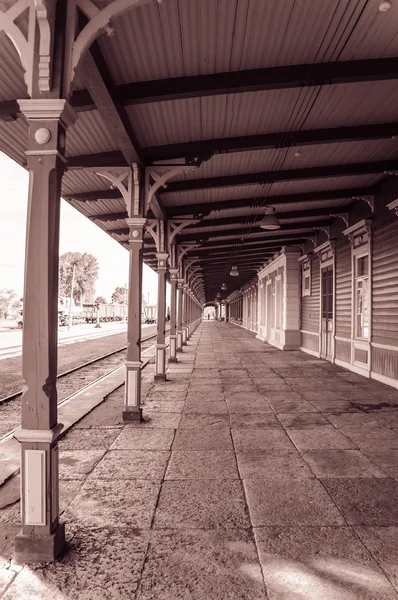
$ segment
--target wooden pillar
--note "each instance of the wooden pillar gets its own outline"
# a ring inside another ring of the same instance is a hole
[[[177,279],[178,302],[177,323],[177,352],[182,352],[183,340],[183,291],[184,279]]]
[[[24,311],[22,370],[24,382],[24,390],[21,401],[21,429],[14,434],[21,444],[21,507],[22,529],[15,538],[15,557],[18,563],[54,560],[62,550],[65,540],[64,525],[59,522],[58,438],[63,426],[57,422],[57,392],[58,286],[60,208],[61,181],[64,171],[65,131],[75,120],[75,114],[66,101],[58,99],[41,100],[20,100],[18,106],[29,122],[27,161],[29,173],[29,183],[25,267]]]
[[[177,362],[177,358],[176,354],[177,350],[177,282],[178,268],[170,268],[171,297],[170,308],[170,349],[169,362],[173,363]]]
[[[123,413],[123,421],[139,421],[142,419],[141,396],[141,332],[142,310],[142,280],[143,258],[143,240],[144,228],[146,220],[140,217],[127,218],[127,223],[130,228],[129,242],[130,258],[128,293],[127,351],[126,369],[125,400],[125,405]]]
[[[163,252],[156,255],[158,262],[158,296],[157,319],[157,332],[156,355],[156,362],[154,379],[164,381],[166,380],[166,348],[165,339],[166,295],[166,278],[168,254]]]
[[[183,288],[183,317],[182,340],[182,344],[183,346],[187,345],[187,340],[188,334],[187,330],[188,326],[188,284],[184,283]]]

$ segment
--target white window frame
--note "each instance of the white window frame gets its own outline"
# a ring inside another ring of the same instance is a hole
[[[311,296],[312,292],[312,266],[310,257],[308,255],[304,255],[297,260],[301,263],[301,293],[302,297]],[[305,282],[306,279],[308,279],[308,289],[306,289]]]
[[[353,291],[352,301],[353,319],[352,327],[353,333],[353,339],[361,341],[370,341],[370,298],[371,294],[370,285],[370,261],[369,242],[357,248],[352,250],[352,269]],[[358,279],[366,279],[368,290],[368,336],[358,334],[358,322],[357,324],[358,309],[357,300],[358,302],[357,293],[358,289],[357,284]],[[357,275],[357,268],[359,259],[363,258],[367,256],[368,262],[368,271],[366,277],[361,277]]]

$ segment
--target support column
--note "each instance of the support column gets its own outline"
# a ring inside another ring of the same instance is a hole
[[[66,128],[75,121],[75,114],[65,100],[48,99],[44,100],[20,100],[18,106],[29,122],[27,161],[29,173],[29,184],[25,265],[24,312],[22,367],[24,387],[21,403],[21,429],[14,434],[21,444],[21,510],[22,528],[15,538],[15,560],[20,563],[29,563],[54,560],[62,551],[65,540],[64,524],[59,523],[59,497],[58,438],[63,425],[57,422],[57,386],[58,292],[60,206],[61,183],[65,165],[64,153]]]
[[[177,285],[177,280],[178,268],[170,268],[171,297],[170,306],[170,349],[169,362],[173,363],[177,362],[177,358],[176,354],[177,350]]]
[[[188,284],[184,283],[183,288],[183,317],[182,340],[182,344],[183,346],[187,345],[188,330]]]
[[[166,292],[166,278],[168,253],[157,253],[158,267],[158,295],[157,318],[157,332],[156,355],[156,362],[154,379],[164,381],[166,380],[166,346],[165,342]]]
[[[182,352],[183,340],[183,291],[184,279],[178,279],[177,282],[178,301],[177,318],[177,352]]]
[[[142,420],[141,395],[141,332],[142,310],[142,280],[143,258],[143,234],[146,220],[139,217],[126,219],[130,229],[129,241],[130,257],[128,296],[127,348],[125,395],[125,405],[122,417],[124,421],[138,421]]]

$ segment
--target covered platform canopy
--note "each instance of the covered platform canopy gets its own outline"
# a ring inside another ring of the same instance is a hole
[[[212,300],[225,280],[229,285],[224,297],[255,276],[257,268],[284,245],[298,244],[350,210],[356,198],[372,195],[375,185],[390,172],[398,171],[398,108],[396,104],[398,69],[397,7],[394,2],[390,11],[380,12],[378,0],[313,1],[241,0],[88,1],[67,2],[77,10],[77,32],[90,20],[91,30],[78,47],[76,72],[67,95],[79,119],[66,132],[66,170],[61,187],[64,198],[121,244],[129,247],[126,204],[118,187],[98,173],[100,169],[138,164],[156,172],[156,165],[187,165],[187,170],[176,170],[157,191],[150,204],[148,217],[173,221],[196,219],[181,230],[175,238],[178,244],[193,243],[187,256],[199,257],[202,302]],[[0,135],[0,148],[19,163],[26,166],[28,124],[16,100],[28,97],[22,61],[8,36],[0,39]],[[15,16],[15,26],[25,35],[28,28],[28,2],[3,2],[3,15],[10,6],[8,22],[0,17],[7,34],[7,23]],[[266,205],[275,206],[282,229],[270,233],[258,228]],[[144,262],[156,268],[156,246],[149,232],[145,233]],[[232,281],[228,272],[236,262],[240,275]],[[49,7],[54,2],[38,2]]]
[[[56,361],[57,343],[58,245],[61,194],[67,201],[130,251],[128,342],[124,420],[140,420],[142,261],[158,270],[158,325],[155,380],[166,379],[165,299],[166,279],[171,281],[170,359],[173,363],[199,321],[205,302],[233,301],[235,321],[242,322],[242,287],[251,286],[251,302],[255,297],[253,285],[258,269],[283,249],[296,248],[285,256],[285,267],[300,254],[329,240],[336,221],[348,227],[353,214],[357,220],[376,214],[375,191],[383,179],[398,172],[398,2],[374,0],[70,0],[8,0],[0,3],[0,100],[0,149],[30,171],[25,280],[24,365],[25,392],[22,401],[22,430],[17,434],[22,446],[22,532],[16,539],[16,556],[25,561],[54,558],[63,546],[63,527],[59,524],[57,440],[62,426],[57,421]],[[274,208],[281,228],[270,232],[260,226],[267,205]],[[234,266],[235,277],[228,276]]]

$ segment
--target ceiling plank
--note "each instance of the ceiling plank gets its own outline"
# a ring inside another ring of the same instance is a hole
[[[167,196],[168,193],[193,190],[254,184],[268,184],[280,181],[289,181],[338,177],[384,173],[398,170],[398,160],[390,160],[388,161],[383,161],[347,164],[343,165],[335,165],[265,172],[230,175],[206,178],[192,179],[177,181],[172,181],[168,183],[167,188],[162,190],[161,194]]]
[[[183,157],[192,157],[211,154],[228,153],[265,149],[284,148],[294,146],[301,146],[369,140],[388,139],[398,134],[398,123],[381,123],[356,126],[294,131],[235,137],[201,140],[190,142],[148,147],[142,149],[144,157],[149,161],[177,159]]]

